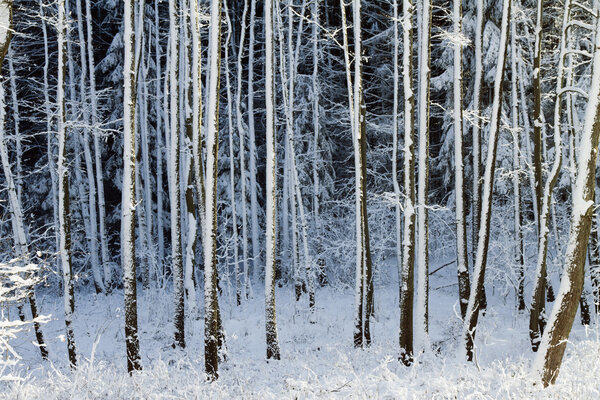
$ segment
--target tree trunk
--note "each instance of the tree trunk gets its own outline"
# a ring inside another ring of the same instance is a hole
[[[589,98],[585,113],[585,118],[580,141],[575,190],[572,194],[573,202],[573,208],[571,218],[571,228],[566,253],[564,270],[557,298],[548,321],[547,328],[544,332],[538,353],[534,363],[534,368],[539,372],[544,385],[552,384],[556,381],[583,287],[584,269],[587,249],[593,213],[597,151],[600,134],[600,33],[600,19],[596,23],[595,47],[593,58],[592,80],[590,85]]]
[[[220,79],[221,49],[221,0],[212,0],[210,11],[209,70],[206,142],[207,150],[206,173],[206,206],[204,239],[205,289],[205,368],[210,381],[218,378],[218,352],[220,345],[221,330],[219,314],[219,307],[217,293],[217,256],[216,252],[217,218],[217,183],[218,155],[219,113],[219,91]]]
[[[125,333],[127,353],[127,367],[129,372],[141,369],[139,350],[139,343],[137,321],[137,310],[135,240],[136,236],[135,229],[136,200],[135,181],[136,171],[135,134],[136,76],[135,67],[136,63],[134,49],[135,40],[134,27],[134,13],[135,1],[126,0],[124,7],[124,64],[123,68],[124,74],[124,108],[123,123],[124,137],[123,160],[124,160],[122,202],[122,254],[124,281],[125,320]]]
[[[503,0],[503,6],[500,39],[497,65],[494,84],[494,91],[492,111],[488,141],[488,147],[483,187],[482,206],[482,213],[480,217],[476,262],[473,269],[474,274],[465,321],[465,328],[464,335],[466,343],[467,358],[471,361],[473,357],[473,345],[478,318],[483,296],[485,273],[490,232],[491,212],[497,144],[499,135],[502,105],[502,93],[503,79],[508,43],[511,0]]]
[[[65,69],[66,53],[65,48],[67,24],[65,14],[65,0],[60,0],[58,4],[58,77],[57,88],[58,118],[57,126],[58,140],[58,160],[57,164],[58,178],[58,195],[60,250],[60,257],[63,275],[64,298],[66,333],[69,362],[73,369],[76,365],[76,352],[75,341],[72,324],[74,309],[74,290],[72,276],[71,247],[69,187],[69,175],[66,157],[66,142],[67,138],[65,100],[64,92],[65,84]]]
[[[179,100],[179,28],[178,24],[179,18],[179,1],[169,1],[170,25],[170,62],[169,66],[170,94],[170,156],[169,181],[171,212],[171,228],[172,264],[175,305],[174,321],[175,325],[175,345],[185,348],[185,303],[184,274],[182,258],[181,229],[180,157]]]
[[[266,331],[266,358],[280,360],[280,352],[276,321],[275,292],[276,244],[277,170],[275,142],[275,103],[273,81],[274,72],[273,47],[273,0],[264,0],[265,49],[265,85],[266,107],[266,254],[265,277],[265,309]],[[251,21],[251,37],[250,41],[253,46],[253,30]],[[252,119],[254,115],[250,113],[248,118]],[[253,134],[251,134],[250,142],[253,142]],[[253,154],[251,151],[251,166]],[[252,149],[254,144],[250,143]],[[253,230],[255,229],[253,220]],[[255,266],[257,261],[255,258]]]
[[[413,358],[413,313],[414,279],[415,241],[415,192],[414,169],[415,160],[414,155],[414,131],[415,105],[412,78],[413,28],[412,21],[414,9],[412,0],[403,0],[403,20],[402,24],[403,30],[403,65],[404,123],[404,185],[406,196],[404,208],[404,225],[403,258],[400,305],[400,327],[399,331],[400,359],[406,366],[412,364]]]
[[[453,82],[454,88],[454,146],[455,176],[456,230],[458,286],[459,290],[459,300],[461,315],[463,319],[465,318],[470,290],[467,249],[467,245],[464,196],[465,187],[464,183],[463,152],[463,125],[462,102],[462,44],[457,40],[454,46],[454,78]],[[453,5],[453,30],[456,35],[461,35],[462,26],[462,0],[454,0]]]
[[[540,339],[544,331],[545,323],[545,304],[544,299],[546,278],[547,274],[546,269],[547,255],[550,227],[550,207],[552,199],[552,192],[559,175],[562,162],[561,114],[562,110],[562,97],[561,93],[564,84],[565,72],[564,64],[568,41],[566,26],[569,20],[570,6],[571,0],[566,0],[563,17],[563,31],[560,44],[560,50],[558,66],[556,96],[554,112],[554,132],[555,158],[552,169],[545,184],[543,194],[541,207],[539,209],[539,218],[538,257],[531,304],[529,327],[532,350],[537,352]]]

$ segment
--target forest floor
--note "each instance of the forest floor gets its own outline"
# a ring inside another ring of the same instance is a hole
[[[218,398],[289,399],[320,398],[451,399],[596,399],[600,398],[600,333],[597,320],[589,327],[582,326],[577,316],[557,383],[546,390],[537,384],[531,369],[534,354],[530,350],[527,329],[527,315],[515,313],[513,294],[488,292],[489,306],[478,327],[476,342],[476,363],[465,362],[455,285],[444,286],[456,281],[451,266],[431,277],[430,334],[433,351],[419,356],[413,366],[407,368],[398,362],[398,288],[393,269],[381,275],[376,286],[376,318],[372,325],[373,344],[367,349],[354,349],[352,342],[354,301],[353,288],[319,288],[316,297],[318,307],[312,324],[305,300],[295,301],[291,287],[277,288],[277,318],[282,357],[280,361],[266,361],[264,340],[264,300],[262,286],[255,283],[252,298],[238,307],[227,293],[220,299],[227,344],[227,361],[220,365],[220,377],[215,383],[207,383],[204,374],[203,342],[204,326],[201,310],[196,318],[186,320],[187,347],[183,350],[173,350],[172,301],[164,292],[139,292],[139,325],[143,371],[130,376],[126,373],[122,293],[117,291],[109,296],[77,293],[74,328],[79,360],[78,370],[71,371],[67,365],[62,298],[41,293],[37,296],[44,314],[52,314],[52,321],[42,327],[49,346],[50,361],[41,363],[38,350],[32,345],[33,332],[27,332],[10,342],[23,358],[14,372],[21,380],[0,383],[0,399],[209,399]]]

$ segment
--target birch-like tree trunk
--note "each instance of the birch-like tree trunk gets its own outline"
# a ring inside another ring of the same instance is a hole
[[[135,134],[136,76],[135,67],[136,63],[134,49],[135,42],[134,27],[134,14],[135,0],[126,0],[124,6],[124,31],[123,35],[124,47],[124,95],[123,133],[124,137],[123,160],[122,221],[121,225],[122,245],[122,256],[124,280],[125,324],[125,335],[127,354],[127,367],[129,372],[141,369],[137,320],[137,293],[135,241],[136,236],[135,229],[136,200],[135,181],[136,171]]]
[[[399,345],[400,343],[400,360],[406,365],[412,364],[413,358],[413,314],[414,280],[415,242],[415,187],[414,166],[415,162],[414,151],[414,132],[415,104],[412,77],[413,73],[412,63],[413,43],[413,14],[415,10],[412,0],[403,0],[403,54],[402,58],[404,110],[404,185],[406,196],[404,207],[404,228],[403,251],[403,261],[401,283]]]
[[[80,139],[84,154],[88,187],[89,221],[89,227],[88,238],[90,246],[90,256],[97,292],[105,292],[105,287],[100,268],[97,211],[96,178],[94,172],[94,165],[89,144],[88,136],[91,134],[90,127],[91,120],[87,89],[88,82],[87,75],[87,44],[84,36],[81,0],[76,1],[77,22],[80,56],[80,98],[84,127],[80,134]]]
[[[102,148],[100,142],[101,133],[99,128],[98,105],[98,97],[96,89],[95,68],[93,40],[92,14],[91,7],[91,0],[85,0],[86,12],[87,46],[87,57],[89,72],[89,90],[91,114],[91,127],[93,136],[95,172],[98,200],[99,222],[99,230],[101,249],[101,258],[104,276],[104,285],[107,292],[112,291],[112,275],[105,223],[106,218],[104,188],[102,166]]]
[[[563,28],[560,43],[560,51],[558,62],[555,105],[554,110],[554,133],[555,157],[551,172],[547,178],[544,187],[541,206],[539,210],[539,234],[537,258],[536,273],[534,281],[529,324],[529,333],[533,351],[537,351],[545,326],[545,298],[544,300],[546,278],[547,274],[546,269],[548,245],[550,229],[550,208],[552,200],[552,193],[559,174],[562,162],[562,123],[562,91],[564,86],[566,53],[568,44],[567,25],[569,21],[571,1],[567,0],[564,7],[563,16]]]
[[[155,33],[154,37],[155,55],[155,90],[156,136],[155,152],[156,160],[156,185],[157,189],[156,196],[157,218],[157,242],[158,246],[157,267],[157,275],[164,276],[164,264],[165,251],[164,246],[163,209],[163,137],[162,130],[163,126],[162,119],[163,114],[161,86],[161,81],[162,77],[161,70],[161,48],[159,10],[159,0],[155,0],[154,5],[154,17]],[[165,78],[165,84],[168,79]]]
[[[517,61],[516,32],[516,17],[511,20],[511,109],[513,144],[513,190],[514,212],[515,252],[515,261],[518,269],[517,273],[518,279],[517,287],[518,309],[521,311],[525,309],[524,294],[524,250],[522,226],[521,199],[521,184],[520,180],[521,168],[520,139],[521,135],[519,123],[518,90]]]
[[[543,185],[542,168],[542,124],[543,126],[541,111],[541,59],[543,15],[543,0],[536,0],[536,22],[534,34],[535,36],[533,66],[533,76],[532,85],[534,101],[533,118],[533,158],[536,194],[535,205],[539,216],[542,205],[542,190]],[[538,233],[541,237],[540,228],[540,219],[538,219]]]
[[[204,298],[205,302],[205,367],[210,380],[218,378],[218,352],[220,343],[221,331],[217,290],[217,256],[216,252],[217,218],[217,182],[218,160],[219,110],[219,98],[221,51],[221,0],[211,0],[210,13],[209,62],[209,78],[208,91],[206,143],[207,149],[206,172],[206,206],[204,240],[205,288]]]
[[[248,9],[248,0],[244,0],[244,7],[242,15],[242,23],[238,48],[237,61],[237,72],[236,79],[237,81],[235,106],[236,104],[236,123],[239,139],[240,173],[241,209],[242,229],[242,252],[243,264],[244,286],[243,294],[244,300],[248,298],[250,288],[250,284],[248,266],[248,239],[247,216],[246,176],[245,147],[245,130],[243,122],[243,115],[241,109],[241,105],[242,83],[244,47],[246,31],[246,20]]]
[[[488,138],[488,146],[482,196],[482,211],[480,219],[476,260],[473,270],[473,278],[465,322],[464,333],[468,361],[473,359],[473,346],[477,324],[483,296],[485,272],[487,261],[487,255],[489,242],[495,167],[497,145],[500,127],[502,104],[503,80],[508,44],[510,12],[512,0],[503,0],[503,6],[499,48],[496,72],[494,82],[492,113]]]
[[[417,276],[418,284],[417,288],[416,311],[417,315],[416,326],[419,350],[424,350],[428,344],[429,272],[429,219],[428,214],[429,158],[429,125],[430,73],[431,5],[431,0],[423,0],[422,5],[421,35],[419,44],[421,48],[419,67],[419,91],[418,95],[419,107],[418,116],[419,120],[418,185],[417,213],[418,229]]]
[[[600,129],[600,19],[596,20],[595,44],[592,62],[592,76],[582,132],[579,145],[579,154],[577,158],[577,171],[575,189],[572,194],[573,204],[571,219],[571,228],[567,245],[564,270],[558,294],[541,341],[539,349],[534,362],[534,368],[539,374],[545,386],[552,384],[556,381],[573,322],[578,306],[583,287],[584,269],[593,213],[595,185],[595,176]]]
[[[275,143],[275,111],[274,84],[273,29],[273,0],[264,0],[265,51],[265,87],[266,109],[266,253],[265,276],[265,309],[266,331],[266,358],[280,360],[280,349],[278,339],[276,320],[275,291],[276,245],[277,169]],[[251,44],[253,45],[253,29],[251,25]],[[248,118],[252,119],[254,115],[250,114]],[[252,133],[249,140],[253,141]],[[251,163],[253,155],[251,150]],[[251,24],[253,20],[251,15]]]
[[[175,331],[175,344],[181,348],[185,348],[185,303],[184,274],[182,256],[181,229],[181,206],[180,173],[180,130],[179,89],[179,24],[180,2],[175,0],[169,2],[170,28],[169,34],[170,46],[169,82],[170,92],[170,136],[169,181],[171,218],[172,264],[175,305],[174,317]]]
[[[453,0],[453,30],[455,35],[454,52],[453,85],[453,91],[454,109],[453,113],[454,121],[454,151],[455,173],[455,186],[456,244],[458,283],[461,316],[464,320],[466,312],[470,290],[467,249],[466,224],[465,218],[466,216],[464,195],[465,187],[464,183],[463,152],[463,124],[462,101],[462,82],[463,78],[462,67],[462,0]]]
[[[248,95],[247,99],[248,103],[248,130],[249,152],[250,195],[251,211],[251,225],[253,268],[253,272],[256,276],[259,270],[260,260],[258,214],[258,203],[256,173],[257,175],[256,158],[255,119],[254,110],[254,80],[255,40],[255,29],[257,0],[250,0],[251,5],[250,10],[249,43],[248,66]],[[265,8],[267,7],[265,2]]]
[[[482,107],[481,97],[483,74],[483,56],[482,52],[483,40],[484,18],[484,0],[477,0],[474,44],[475,52],[475,66],[473,94],[473,108],[475,112],[475,122],[472,127],[473,187],[472,192],[472,260],[474,266],[477,249],[477,242],[476,238],[479,232],[479,225],[481,209],[481,193],[482,189],[481,172],[481,143]]]
[[[74,288],[72,279],[70,206],[69,191],[69,175],[66,157],[66,143],[67,139],[65,97],[65,71],[66,51],[65,47],[67,26],[65,12],[65,0],[60,0],[58,4],[58,24],[57,28],[58,34],[58,69],[57,89],[58,119],[57,125],[58,145],[58,159],[57,163],[58,181],[58,193],[60,257],[63,275],[64,301],[67,346],[70,366],[74,368],[77,362],[75,340],[72,325],[74,309]]]
[[[233,263],[234,281],[236,297],[236,304],[241,306],[241,282],[239,270],[239,241],[236,206],[235,185],[235,168],[234,145],[232,93],[230,80],[229,57],[229,47],[231,42],[232,30],[232,26],[226,1],[224,5],[228,29],[226,39],[224,46],[225,50],[224,57],[224,65],[226,80],[227,108],[228,133],[229,145],[229,149],[230,197],[231,215],[232,221]]]
[[[49,52],[49,44],[46,20],[43,3],[40,0],[40,14],[42,22],[42,27],[44,46],[43,86],[44,92],[44,103],[46,119],[47,150],[48,166],[50,171],[51,187],[53,210],[53,216],[55,240],[55,252],[59,253],[60,246],[59,223],[58,194],[58,180],[54,146],[54,133],[52,127],[52,123],[53,115],[51,111],[50,97],[49,70],[50,57]]]

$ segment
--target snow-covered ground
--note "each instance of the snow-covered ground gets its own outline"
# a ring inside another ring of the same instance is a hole
[[[315,324],[310,323],[305,301],[295,303],[292,287],[277,288],[277,317],[282,356],[280,361],[265,361],[264,298],[260,287],[255,284],[253,298],[237,308],[226,294],[221,299],[222,316],[227,335],[228,360],[220,365],[220,377],[215,383],[207,383],[204,376],[203,341],[203,317],[187,321],[186,338],[188,345],[184,351],[172,349],[171,301],[167,294],[155,292],[141,294],[139,300],[139,322],[143,371],[130,376],[126,373],[123,319],[123,298],[119,292],[107,297],[78,292],[74,327],[80,366],[73,372],[67,366],[61,298],[40,294],[39,301],[45,314],[52,313],[53,320],[43,327],[49,347],[51,361],[42,363],[32,343],[33,331],[11,342],[22,358],[17,372],[24,380],[1,383],[0,397],[10,399],[115,399],[244,398],[267,399],[298,398],[471,399],[596,399],[600,398],[600,332],[596,321],[588,328],[583,327],[577,317],[557,384],[544,390],[531,373],[533,354],[529,348],[526,313],[515,316],[513,297],[488,292],[489,306],[485,317],[481,318],[476,341],[476,363],[464,362],[464,349],[460,334],[462,328],[457,313],[456,286],[438,288],[453,280],[453,265],[431,277],[430,333],[433,352],[419,356],[413,366],[407,368],[398,362],[398,288],[392,272],[382,274],[376,287],[376,320],[373,324],[373,345],[366,349],[355,349],[352,344],[352,314],[354,301],[352,289],[320,288],[317,293],[318,310]]]

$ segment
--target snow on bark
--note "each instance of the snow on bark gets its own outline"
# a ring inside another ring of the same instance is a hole
[[[398,140],[399,130],[398,113],[399,91],[399,63],[398,58],[400,41],[398,29],[399,16],[398,15],[398,2],[395,0],[393,2],[393,29],[394,33],[393,65],[393,98],[392,121],[392,181],[394,192],[395,207],[396,249],[396,259],[398,272],[399,284],[402,280],[402,233],[401,226],[402,222],[400,196],[401,194],[398,179]],[[401,295],[401,290],[399,290],[399,299]]]
[[[490,231],[492,198],[494,183],[494,177],[497,145],[500,128],[502,104],[502,88],[508,42],[508,26],[512,0],[504,0],[503,5],[499,49],[494,84],[492,111],[489,131],[487,156],[484,177],[482,203],[482,212],[480,216],[476,261],[473,270],[473,278],[464,327],[464,336],[466,344],[467,358],[473,360],[473,345],[475,334],[484,287],[484,282]]]
[[[171,215],[171,237],[173,278],[175,309],[174,314],[175,332],[175,345],[185,348],[185,304],[184,275],[182,257],[181,230],[181,201],[180,178],[180,152],[179,103],[179,24],[179,1],[171,1],[169,4],[170,26],[169,36],[170,46],[169,83],[170,91],[170,146],[169,169],[169,183]]]
[[[430,62],[431,10],[431,0],[423,0],[422,5],[421,35],[420,39],[419,86],[418,99],[419,103],[418,120],[419,133],[418,172],[418,184],[417,215],[418,227],[417,276],[416,311],[417,317],[415,323],[417,350],[422,351],[428,348],[429,290],[429,233],[428,210],[428,188],[429,168],[428,164],[429,152],[429,116]]]
[[[264,4],[265,28],[265,87],[266,109],[266,253],[265,276],[265,309],[266,331],[266,359],[280,359],[280,352],[276,321],[275,291],[276,241],[277,171],[275,144],[275,103],[273,81],[274,72],[273,41],[273,0],[265,0]],[[251,25],[251,42],[253,45],[253,29]],[[250,142],[254,141],[251,134]],[[248,117],[252,119],[252,113]]]
[[[209,64],[209,80],[207,97],[206,140],[207,157],[206,162],[206,206],[204,240],[205,312],[205,366],[209,379],[216,379],[218,375],[218,352],[220,331],[219,316],[219,309],[217,293],[217,255],[216,251],[217,219],[217,186],[219,118],[219,96],[221,53],[221,0],[211,0],[210,11]]]
[[[414,281],[415,239],[415,211],[414,207],[415,195],[414,164],[414,133],[415,103],[412,79],[413,27],[412,21],[414,10],[413,0],[403,0],[403,22],[402,20],[404,51],[403,49],[402,65],[404,104],[404,184],[406,196],[404,208],[403,264],[402,269],[400,307],[400,327],[399,331],[400,359],[406,365],[411,365],[413,358],[413,315]]]
[[[524,255],[521,207],[521,187],[520,176],[521,172],[520,151],[520,143],[521,137],[519,123],[518,92],[517,83],[518,78],[517,71],[516,19],[514,16],[511,21],[511,115],[512,119],[513,149],[513,191],[514,213],[515,253],[515,261],[518,269],[517,273],[518,279],[517,288],[518,310],[524,310],[525,306],[523,290],[524,288]]]
[[[457,265],[459,292],[459,297],[461,316],[464,319],[468,302],[470,287],[468,267],[467,248],[464,193],[465,189],[464,185],[463,146],[462,84],[462,43],[461,39],[462,31],[462,0],[453,0],[453,7],[454,58],[453,77],[453,98],[454,108],[453,112],[454,126],[454,152],[455,174],[455,187],[456,243]]]
[[[257,181],[256,180],[257,169],[256,164],[256,152],[254,100],[254,84],[255,36],[256,8],[258,4],[257,0],[250,0],[251,4],[250,11],[249,42],[248,67],[248,93],[247,97],[248,105],[248,125],[249,159],[250,189],[251,217],[252,256],[253,264],[253,272],[257,277],[260,267],[260,262],[258,212]]]
[[[240,173],[241,209],[242,229],[242,248],[243,270],[244,282],[243,297],[247,300],[250,289],[250,283],[248,271],[248,240],[247,217],[246,181],[245,158],[245,130],[243,122],[243,115],[241,109],[242,82],[244,47],[246,31],[246,18],[248,10],[248,0],[245,0],[242,16],[242,23],[238,48],[237,67],[237,71],[236,80],[237,80],[235,105],[236,107],[236,123],[239,139]]]
[[[481,150],[481,127],[482,121],[481,98],[481,94],[483,74],[483,54],[482,56],[483,24],[484,0],[477,0],[476,11],[475,34],[474,44],[475,50],[475,68],[473,92],[473,106],[475,113],[475,122],[472,127],[473,181],[472,198],[472,235],[473,263],[475,262],[475,258],[477,242],[476,238],[478,234],[481,209]]]
[[[227,108],[228,133],[229,145],[229,172],[230,183],[229,190],[232,220],[233,264],[234,280],[236,299],[236,304],[241,305],[241,283],[239,271],[239,241],[237,217],[236,207],[235,184],[235,169],[233,119],[232,94],[230,78],[229,59],[229,48],[232,32],[232,26],[227,3],[224,4],[226,18],[228,29],[224,46],[225,50],[224,59],[224,65],[226,80]]]
[[[555,100],[554,115],[554,150],[555,158],[550,172],[545,183],[539,210],[539,229],[536,271],[534,278],[529,325],[529,334],[533,351],[538,351],[539,342],[545,327],[545,285],[547,273],[546,269],[550,224],[550,205],[552,201],[552,193],[559,174],[562,163],[562,140],[561,133],[562,102],[563,98],[560,93],[565,83],[565,69],[564,65],[568,43],[568,31],[567,26],[570,14],[571,0],[566,0],[563,15],[563,28],[560,43],[560,52],[558,58],[558,64],[556,90],[557,96]]]
[[[66,53],[65,49],[66,33],[65,0],[60,0],[58,4],[58,24],[57,28],[58,56],[57,102],[58,106],[57,120],[58,150],[57,170],[58,178],[59,237],[59,253],[63,277],[65,322],[66,330],[67,346],[70,366],[75,367],[77,362],[76,357],[75,340],[72,327],[74,308],[74,290],[72,277],[71,246],[69,191],[69,176],[66,158],[66,142],[67,138],[66,123],[65,96],[64,90],[65,86],[65,69]]]
[[[539,373],[544,385],[552,384],[556,381],[568,339],[577,310],[583,286],[584,270],[594,202],[596,164],[600,131],[600,33],[600,19],[597,19],[594,52],[592,62],[592,79],[590,85],[588,102],[585,111],[584,123],[578,148],[577,168],[575,188],[572,194],[573,204],[571,219],[571,226],[565,258],[565,265],[558,294],[541,341],[533,366],[535,371]]]
[[[123,142],[123,162],[122,219],[121,225],[122,243],[121,248],[123,267],[125,314],[125,336],[127,352],[127,366],[129,372],[141,369],[139,350],[139,342],[137,324],[136,264],[135,243],[135,214],[136,210],[135,187],[136,162],[135,145],[135,89],[134,28],[134,12],[135,2],[131,0],[126,0],[124,7],[124,58],[123,69],[124,75]]]

